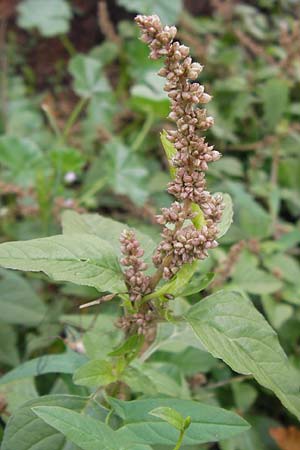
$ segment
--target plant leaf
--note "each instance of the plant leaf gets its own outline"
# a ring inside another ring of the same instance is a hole
[[[167,294],[171,294],[175,296],[179,295],[179,294],[190,280],[193,276],[199,265],[199,261],[194,261],[196,262],[186,264],[182,266],[182,267],[170,282],[165,283],[164,285],[152,294],[149,294],[149,298],[160,296]]]
[[[1,344],[0,349],[0,362],[10,367],[15,366],[19,363],[19,355],[17,345],[17,336],[16,332],[13,327],[5,323],[0,322],[0,340]]]
[[[299,380],[280,345],[276,334],[260,313],[256,310],[251,301],[238,291],[219,291],[191,307],[185,316],[196,334],[207,349],[213,356],[220,358],[234,370],[245,375],[252,375],[261,385],[272,390],[286,407],[300,419],[300,412]]]
[[[0,245],[0,266],[7,268],[29,271],[42,271],[56,281],[69,281],[76,284],[90,286],[94,287],[100,291],[123,292],[127,289],[122,279],[122,273],[116,256],[112,248],[107,242],[95,236],[91,236],[87,234],[76,234],[72,235],[59,235],[46,238],[17,242],[8,242]]]
[[[116,412],[124,421],[124,425],[117,431],[121,436],[124,431],[127,436],[132,436],[132,440],[151,445],[175,445],[178,438],[178,431],[169,424],[154,417],[149,414],[154,408],[161,407],[166,407],[174,409],[184,417],[189,416],[191,417],[192,422],[185,434],[183,445],[196,445],[201,443],[217,441],[232,436],[248,429],[249,425],[246,421],[237,415],[229,411],[206,404],[188,400],[156,398],[126,402],[113,398],[109,398],[109,402]]]
[[[271,274],[257,267],[259,263],[258,259],[253,255],[248,252],[244,251],[241,255],[238,263],[234,269],[232,277],[235,284],[241,289],[247,292],[255,294],[267,294],[278,291],[282,286],[281,281]]]
[[[63,212],[62,219],[63,233],[68,235],[69,234],[80,233],[96,235],[100,238],[109,240],[110,244],[118,256],[121,256],[121,247],[119,239],[122,232],[126,229],[131,229],[127,225],[122,223],[97,214],[80,214],[71,210]],[[149,262],[151,261],[152,254],[155,248],[155,243],[149,236],[137,230],[134,230],[137,238],[145,252],[144,259]]]
[[[221,238],[222,236],[226,234],[232,223],[233,219],[233,205],[232,200],[229,194],[223,193],[221,193],[223,199],[224,209],[222,213],[222,217],[220,222],[218,223],[217,228],[218,226],[218,231],[217,238]]]
[[[4,398],[7,405],[6,412],[10,415],[15,413],[21,406],[27,402],[39,397],[39,395],[36,389],[35,382],[33,377],[27,377],[19,380],[13,381],[9,383],[0,385],[0,394],[1,398]],[[3,417],[1,418],[5,418],[6,413]]]
[[[271,217],[262,207],[259,203],[257,203],[249,193],[245,191],[244,187],[238,183],[228,182],[225,189],[229,191],[233,198],[233,202],[235,206],[234,225],[239,227],[241,236],[240,239],[247,238],[264,238],[269,236],[271,228]],[[230,227],[229,236],[231,231],[235,227]]]
[[[52,406],[40,406],[32,408],[35,414],[49,425],[62,433],[72,442],[80,446],[81,449],[86,450],[123,450],[132,448],[124,435],[121,437],[107,425],[98,421],[91,417],[81,415],[79,413],[65,408]]]
[[[172,179],[175,178],[176,172],[176,168],[172,166],[170,162],[177,152],[174,146],[167,138],[167,134],[165,130],[162,130],[164,131],[160,134],[161,142],[162,144],[167,157],[167,159],[169,163],[169,168],[170,174]]]
[[[88,360],[85,356],[69,350],[66,353],[54,355],[45,355],[41,357],[33,359],[22,364],[1,377],[0,384],[5,384],[31,376],[36,376],[49,373],[67,373],[72,374],[76,369],[84,364]]]
[[[182,8],[182,0],[174,0],[171,2],[167,2],[164,0],[152,0],[149,4],[149,0],[117,0],[119,5],[125,7],[128,11],[137,12],[148,15],[149,14],[156,14],[160,17],[163,22],[170,23],[176,23]]]
[[[19,16],[18,17],[18,25],[21,27],[26,29],[37,28],[42,35],[46,37],[51,37],[60,34],[68,32],[70,22],[72,15],[71,8],[66,0],[53,0],[44,2],[42,8],[41,5],[40,0],[23,0],[17,7]]]
[[[211,282],[214,278],[215,274],[213,272],[209,272],[203,275],[196,273],[190,281],[190,282],[187,286],[183,287],[182,291],[180,291],[178,295],[183,296],[188,296],[193,295],[200,292],[206,288]]]
[[[75,384],[91,387],[97,387],[102,385],[106,385],[111,383],[117,381],[117,377],[114,373],[114,367],[112,363],[108,361],[102,360],[92,360],[77,369],[74,374],[73,380]]]
[[[264,84],[261,95],[263,104],[264,114],[264,118],[267,125],[270,130],[274,129],[281,119],[283,115],[287,108],[289,99],[289,91],[288,82],[284,80],[277,78],[279,79],[270,79]]]
[[[174,409],[169,407],[157,407],[150,411],[149,414],[153,416],[157,417],[165,421],[175,428],[181,431],[183,429],[185,420],[183,416]]]
[[[22,138],[6,135],[0,137],[0,163],[5,168],[4,177],[18,185],[25,186],[29,186],[34,183],[36,170],[44,165],[44,160],[43,155],[39,147],[34,142],[27,138]]]
[[[85,98],[91,98],[93,95],[101,93],[103,94],[110,91],[110,87],[106,78],[104,74],[103,66],[100,61],[90,57],[80,54],[76,54],[71,60],[69,64],[69,71],[74,79],[74,89],[77,94]]]
[[[45,318],[47,310],[44,304],[32,288],[28,281],[20,275],[7,270],[0,269],[0,284],[1,294],[0,298],[1,320],[10,324],[17,324],[30,326],[40,324]]]
[[[112,139],[105,145],[100,158],[102,171],[107,177],[107,184],[116,194],[126,195],[139,205],[143,205],[148,195],[148,192],[146,188],[146,182],[149,174],[142,159],[119,139],[115,138]]]
[[[191,329],[186,322],[180,322],[175,324],[168,322],[158,323],[158,325],[155,339],[152,343],[142,355],[141,358],[144,361],[157,351],[174,351],[179,352],[184,351],[187,347],[191,346],[203,349],[202,345],[199,341],[195,336]]]
[[[91,415],[99,420],[104,421],[108,411],[100,405],[94,400],[88,397],[84,397],[65,395],[51,395],[32,400],[21,406],[9,420],[4,435],[1,450],[63,450],[78,450],[77,446],[70,445],[66,446],[66,440],[63,435],[58,432],[53,427],[48,425],[33,412],[32,408],[43,406],[44,407],[62,407],[75,411]]]

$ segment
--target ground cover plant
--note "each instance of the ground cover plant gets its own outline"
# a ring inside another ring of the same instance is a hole
[[[297,4],[262,1],[255,5],[232,1],[192,2],[141,1],[91,2],[43,1],[25,0],[1,5],[1,125],[0,148],[1,191],[0,298],[1,305],[0,390],[3,450],[184,449],[210,448],[223,450],[294,449],[300,446],[299,343],[299,135],[299,13]],[[76,30],[89,29],[78,37]]]

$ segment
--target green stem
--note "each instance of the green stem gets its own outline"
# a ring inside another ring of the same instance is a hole
[[[66,140],[74,124],[82,111],[87,104],[89,100],[88,98],[83,98],[78,101],[78,102],[70,115],[63,132],[63,140]]]
[[[107,415],[105,419],[105,424],[109,426],[109,422],[112,415],[114,411],[112,408]]]
[[[143,142],[145,138],[149,132],[153,124],[154,120],[154,116],[153,112],[149,112],[142,128],[140,132],[134,142],[132,146],[132,151],[136,151],[139,149]]]
[[[85,203],[94,195],[98,192],[105,186],[107,182],[107,178],[105,177],[103,178],[101,178],[94,183],[89,190],[86,191],[79,199],[79,204],[81,204]]]
[[[42,106],[42,110],[43,110],[53,131],[57,138],[61,138],[61,132],[59,128],[56,120],[50,109],[46,104],[43,104]]]
[[[173,450],[179,450],[181,446],[183,439],[185,431],[186,430],[181,430],[180,433],[177,443]]]
[[[65,48],[71,57],[72,57],[77,53],[75,48],[67,35],[61,35],[60,38],[60,40],[62,44]]]

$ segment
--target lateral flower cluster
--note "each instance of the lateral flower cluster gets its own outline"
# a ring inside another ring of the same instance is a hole
[[[165,58],[165,64],[158,74],[166,79],[165,89],[171,101],[171,111],[168,117],[176,123],[176,129],[167,131],[167,138],[174,146],[177,151],[171,162],[176,171],[175,179],[168,184],[168,192],[177,199],[170,208],[162,208],[162,214],[157,217],[157,222],[164,225],[162,235],[163,239],[157,248],[153,258],[154,265],[161,269],[164,278],[169,279],[186,263],[190,263],[197,259],[203,259],[207,257],[207,250],[216,247],[217,225],[221,218],[223,209],[222,196],[218,195],[212,196],[206,187],[205,173],[208,168],[208,163],[216,161],[221,157],[220,153],[207,143],[201,133],[209,129],[214,123],[212,116],[207,116],[206,108],[200,108],[198,104],[207,104],[212,98],[204,91],[204,87],[196,81],[203,68],[199,63],[192,61],[189,48],[174,40],[177,30],[175,26],[163,26],[157,15],[148,16],[138,15],[135,20],[142,32],[141,39],[150,46],[150,59]],[[195,216],[191,204],[198,204],[204,216],[205,224],[199,231],[191,222]]]
[[[143,260],[144,251],[141,247],[135,236],[135,233],[131,230],[124,230],[120,237],[121,251],[124,256],[121,260],[121,264],[128,267],[124,272],[125,280],[127,287],[128,287],[130,300],[134,302],[141,300],[144,295],[150,292],[149,286],[150,282],[150,278],[143,273],[147,268],[147,264]]]

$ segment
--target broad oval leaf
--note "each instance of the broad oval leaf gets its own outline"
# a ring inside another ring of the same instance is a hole
[[[44,37],[51,37],[62,33],[66,33],[69,29],[69,25],[72,15],[71,7],[66,0],[53,0],[45,2],[44,1],[42,6],[40,0],[24,0],[18,6],[18,25],[26,29],[37,28]]]
[[[107,385],[118,380],[117,376],[114,373],[114,368],[113,364],[109,361],[103,360],[92,360],[77,369],[74,375],[73,380],[75,384],[91,387],[99,386],[103,385]]]
[[[110,91],[110,88],[107,80],[105,76],[102,63],[98,60],[82,54],[76,54],[71,60],[69,64],[69,71],[72,75],[74,79],[74,89],[77,94],[85,98],[89,98],[98,93],[106,93]]]
[[[5,169],[2,175],[5,180],[9,181],[22,186],[29,186],[33,184],[35,179],[35,174],[38,169],[44,167],[45,163],[45,160],[39,147],[31,140],[27,138],[21,138],[9,135],[4,135],[0,137],[0,162]]]
[[[69,350],[66,352],[61,354],[51,355],[45,355],[28,361],[18,366],[1,377],[0,381],[0,385],[5,384],[25,378],[25,377],[36,376],[49,373],[64,373],[71,374],[78,368],[84,364],[87,360],[86,356],[80,354]]]
[[[88,414],[100,420],[104,421],[108,411],[91,398],[67,395],[50,395],[29,401],[18,409],[14,415],[9,420],[4,435],[1,450],[78,450],[77,446],[67,444],[64,436],[51,426],[47,424],[32,411],[32,408],[43,406],[44,407],[63,407],[73,411]],[[85,417],[80,415],[81,418]]]
[[[155,408],[149,412],[149,414],[159,418],[168,423],[175,428],[181,431],[184,427],[184,424],[185,420],[183,416],[174,409],[169,407],[167,407],[161,406],[163,407],[159,407]]]
[[[76,284],[90,286],[94,287],[100,291],[108,291],[116,293],[127,291],[122,278],[122,274],[117,257],[114,252],[113,248],[104,240],[97,237],[86,234],[73,234],[72,236],[66,235],[60,235],[44,238],[18,242],[8,242],[0,245],[0,266],[13,269],[28,271],[43,272],[56,281],[68,281]]]
[[[125,435],[121,436],[110,428],[109,426],[91,417],[81,415],[79,413],[65,408],[52,406],[41,406],[32,408],[35,414],[49,425],[64,434],[70,441],[79,446],[83,450],[128,450],[134,448],[134,444],[127,440]]]
[[[108,239],[111,245],[114,249],[117,255],[121,256],[120,234],[126,229],[129,229],[128,225],[97,214],[80,214],[74,211],[68,210],[63,213],[62,220],[63,233],[68,235],[71,234],[82,233],[95,235],[103,239]],[[137,230],[134,230],[137,238],[145,252],[144,259],[149,262],[151,261],[151,257],[155,247],[154,241],[147,235]]]
[[[28,281],[20,275],[7,270],[0,270],[0,285],[1,293],[0,297],[1,319],[4,322],[11,324],[18,324],[30,326],[40,324],[45,319],[47,308],[33,289]]]
[[[118,430],[119,435],[126,434],[126,436],[132,436],[132,440],[151,445],[175,445],[178,438],[178,430],[174,429],[171,425],[149,414],[154,408],[163,407],[173,408],[184,417],[190,416],[192,421],[186,432],[183,445],[196,445],[201,443],[217,441],[228,438],[249,429],[249,424],[239,416],[229,411],[216,407],[194,401],[177,399],[155,398],[126,402],[111,397],[109,401],[114,410],[124,421],[124,426]]]
[[[149,194],[147,187],[147,183],[149,178],[149,171],[138,153],[134,152],[119,138],[113,138],[105,145],[101,153],[99,161],[102,174],[107,177],[107,186],[115,193],[128,196],[138,205],[143,206]]]
[[[261,90],[261,96],[263,105],[264,113],[264,118],[267,126],[269,130],[273,130],[280,121],[282,119],[283,115],[287,109],[289,101],[289,86],[287,80],[277,78],[273,78],[268,80],[263,86]]]
[[[251,301],[238,291],[219,291],[191,307],[185,316],[196,334],[209,352],[214,356],[221,359],[235,371],[247,375],[252,374],[255,379],[263,386],[272,390],[286,407],[300,419],[300,398],[299,391],[300,385],[298,377],[280,345],[275,332],[260,313],[256,310]]]

